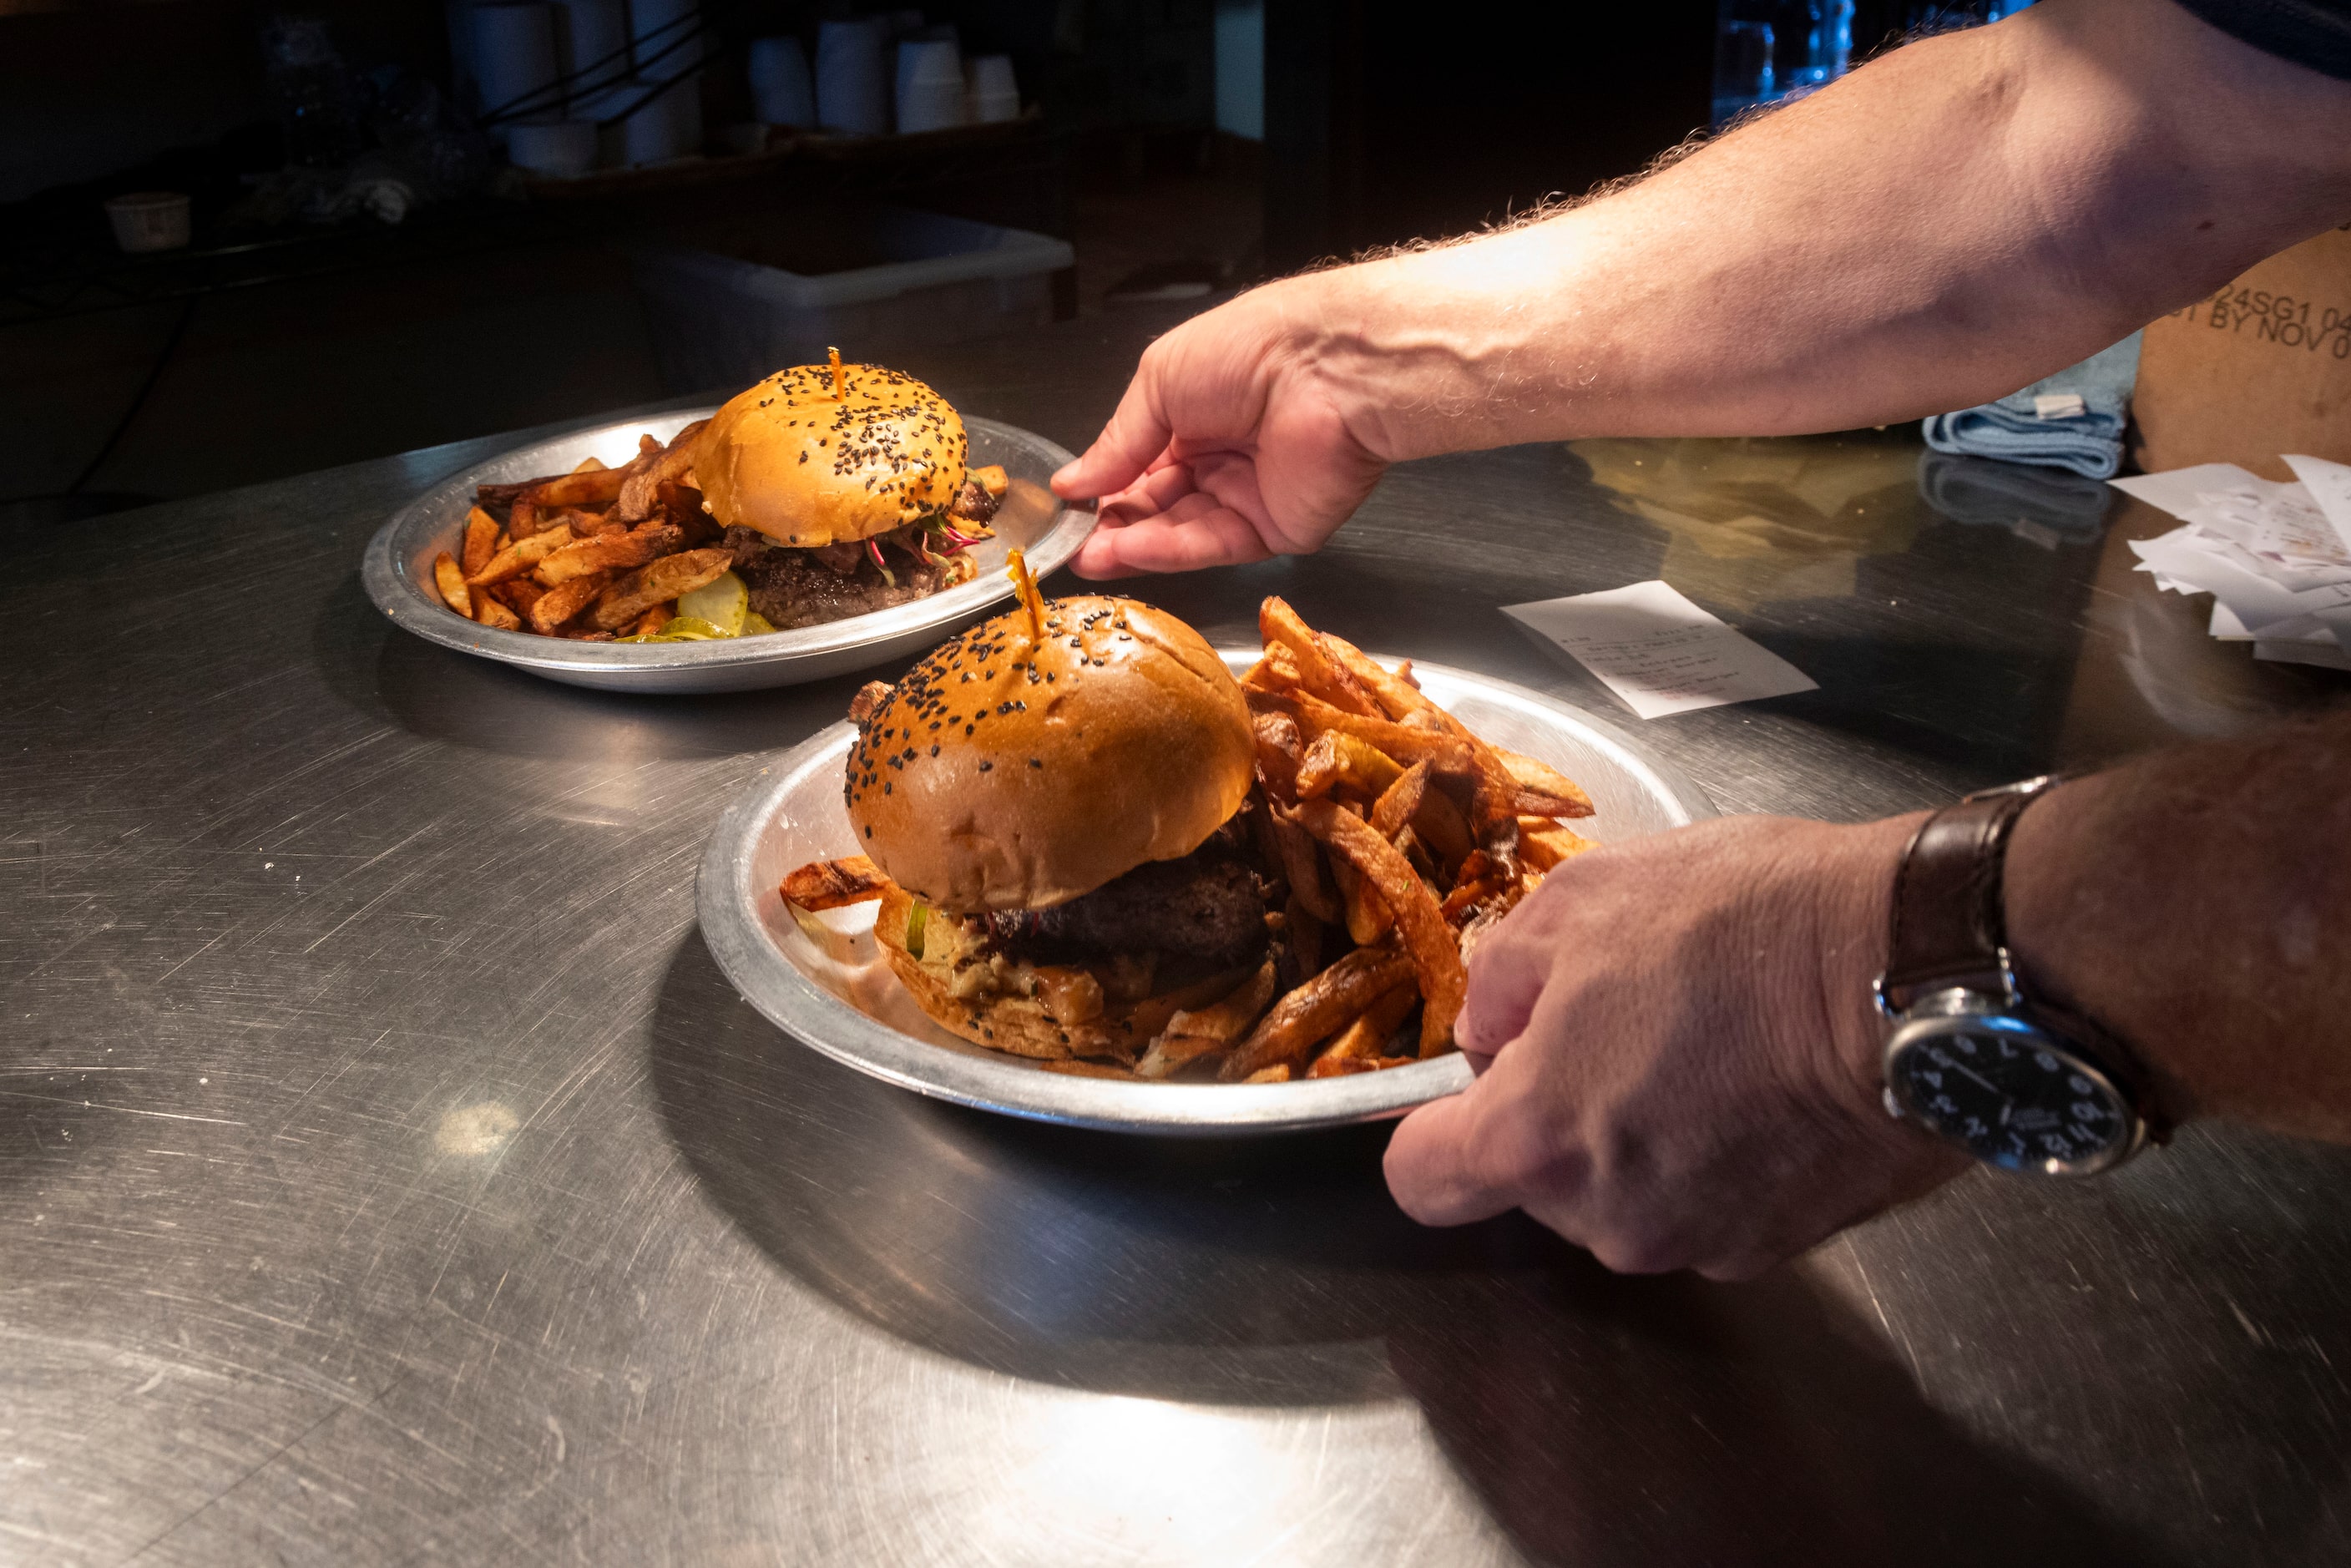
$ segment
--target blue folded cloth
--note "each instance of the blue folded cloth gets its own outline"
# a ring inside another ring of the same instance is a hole
[[[2070,469],[2090,479],[2110,479],[2120,468],[2124,432],[2139,359],[2141,335],[2136,333],[2085,361],[1995,402],[1967,410],[1927,417],[1921,429],[1928,445],[1938,451]]]

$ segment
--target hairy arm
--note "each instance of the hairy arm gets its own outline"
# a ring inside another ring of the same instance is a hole
[[[2338,715],[2282,727],[2250,740],[2183,749],[2066,784],[2020,818],[2009,852],[2006,899],[2011,942],[2026,979],[2112,1027],[2144,1056],[2169,1114],[2218,1117],[2338,1142],[2351,1142],[2351,716]]]
[[[1600,434],[1765,434],[1887,423],[1988,401],[2083,358],[2300,239],[2351,217],[2351,86],[2259,52],[2163,0],[2049,0],[2001,23],[1916,43],[1616,193],[1518,229],[1273,284],[1186,324],[1152,347],[1112,424],[1056,488],[1110,498],[1107,529],[1081,559],[1081,570],[1166,570],[1313,549],[1358,505],[1384,464],[1438,452]]]

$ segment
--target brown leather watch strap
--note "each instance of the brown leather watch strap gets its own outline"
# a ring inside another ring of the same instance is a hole
[[[2025,806],[2056,780],[2051,779],[1980,794],[1937,812],[1922,824],[1906,851],[1895,883],[1888,960],[1880,988],[1885,1004],[1898,1011],[1928,992],[1959,987],[1998,995],[2009,992],[2010,979],[2003,960],[2002,871],[2007,837]]]

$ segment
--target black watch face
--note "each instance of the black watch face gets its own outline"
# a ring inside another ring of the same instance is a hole
[[[1988,1162],[2011,1170],[2034,1170],[2054,1175],[2086,1174],[2112,1164],[2126,1152],[2134,1126],[2128,1103],[2104,1072],[2036,1033],[2019,1030],[2005,1020],[1950,1019],[1906,1027],[1889,1055],[1888,1083],[1907,1112]]]

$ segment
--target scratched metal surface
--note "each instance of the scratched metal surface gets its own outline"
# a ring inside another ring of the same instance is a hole
[[[0,1091],[0,1562],[50,1564],[413,1563],[2323,1563],[2351,1554],[2351,1155],[2241,1134],[2198,1133],[2105,1183],[2057,1188],[1977,1175],[1749,1286],[1612,1278],[1524,1222],[1418,1231],[1383,1196],[1376,1127],[1250,1144],[1171,1145],[1009,1122],[899,1093],[794,1046],[729,992],[695,934],[691,876],[708,823],[763,758],[836,718],[855,680],[731,697],[643,700],[567,689],[433,648],[386,625],[358,591],[360,547],[384,515],[493,442],[421,453],[1,544]],[[1967,523],[1924,507],[1916,449],[1890,437],[1776,443],[1594,443],[1439,461],[1397,473],[1325,557],[1146,586],[1213,635],[1238,632],[1268,590],[1357,640],[1523,682],[1607,713],[1611,699],[1512,630],[1495,605],[1663,574],[1817,675],[1822,692],[1639,727],[1725,807],[1855,818],[2341,697],[2335,676],[2253,666],[2128,572],[2114,539],[2151,518],[2107,518],[2077,491],[1987,502],[1963,474],[1924,476]],[[967,408],[1081,444],[1155,320],[1134,317],[909,361]]]

